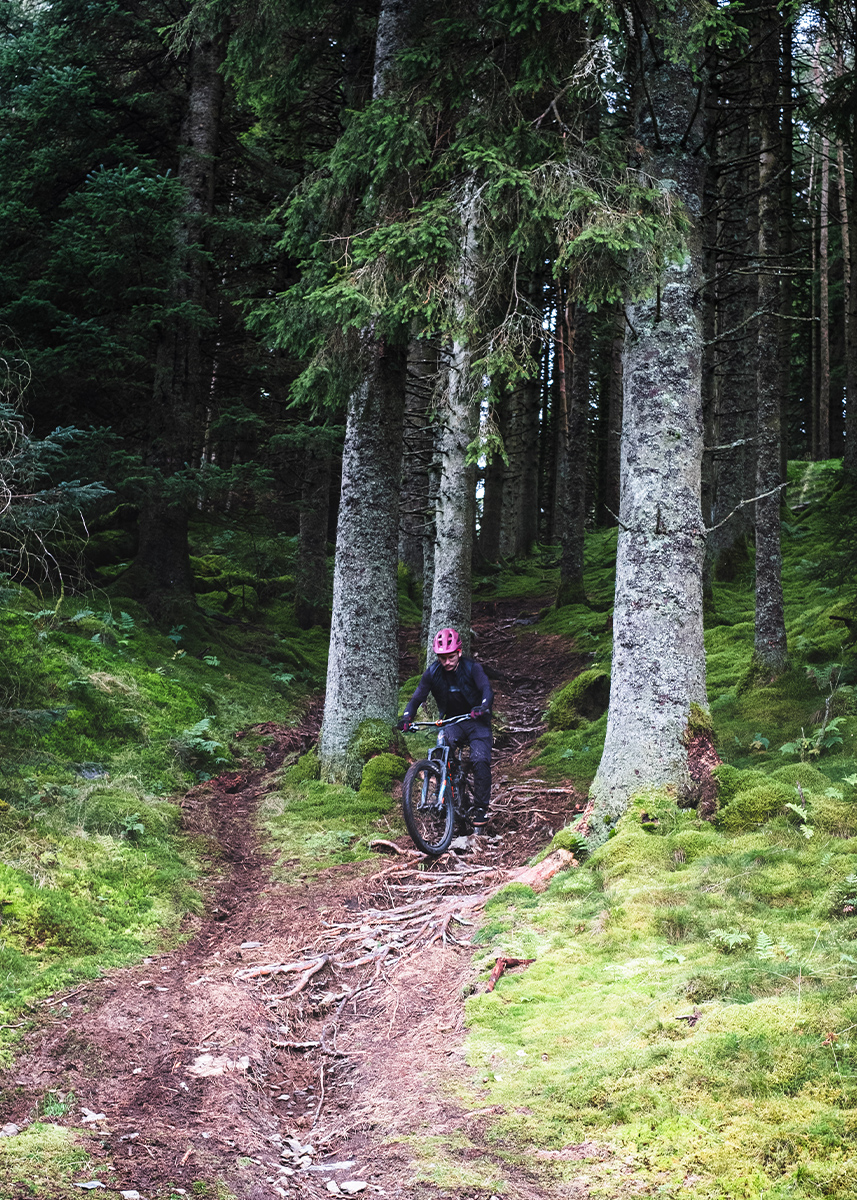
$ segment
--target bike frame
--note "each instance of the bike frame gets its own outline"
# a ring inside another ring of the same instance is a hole
[[[453,769],[456,763],[460,763],[460,756],[451,752],[458,749],[457,745],[451,746],[444,743],[443,726],[460,723],[469,719],[469,713],[456,717],[430,722],[413,722],[410,728],[438,728],[437,743],[427,754],[428,760],[439,764],[441,768],[441,784],[438,794],[438,805],[441,806],[445,803],[447,783],[452,783],[454,792]],[[428,781],[424,779],[422,787],[422,799],[425,800],[428,785]]]

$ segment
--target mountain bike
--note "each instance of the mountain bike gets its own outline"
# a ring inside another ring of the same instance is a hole
[[[471,763],[461,758],[461,746],[444,744],[442,727],[470,719],[469,714],[444,720],[412,723],[411,729],[439,727],[438,742],[425,758],[414,763],[407,772],[403,785],[403,814],[408,831],[416,846],[425,853],[434,856],[442,854],[451,842],[457,819],[465,828],[473,805],[473,777]]]

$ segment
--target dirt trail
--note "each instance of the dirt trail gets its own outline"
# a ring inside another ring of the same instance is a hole
[[[559,637],[518,638],[531,613],[509,602],[478,606],[474,618],[479,656],[492,676],[504,724],[495,758],[492,824],[475,853],[446,856],[427,871],[405,853],[367,871],[351,866],[331,869],[308,885],[275,885],[254,833],[253,815],[284,756],[311,743],[318,726],[318,705],[298,730],[266,725],[250,733],[269,735],[265,767],[221,776],[192,790],[183,801],[186,826],[211,841],[214,868],[205,915],[186,944],[53,999],[3,1086],[18,1099],[4,1120],[23,1125],[34,1118],[47,1093],[74,1094],[75,1105],[61,1122],[80,1127],[82,1108],[89,1110],[87,1148],[98,1160],[107,1195],[133,1190],[146,1200],[176,1193],[201,1194],[200,1181],[222,1180],[240,1200],[347,1195],[349,1182],[365,1183],[364,1195],[489,1197],[491,1191],[456,1188],[452,1192],[414,1181],[407,1138],[416,1133],[438,1137],[461,1130],[473,1144],[461,1160],[493,1155],[480,1138],[486,1112],[463,1112],[449,1081],[465,1077],[462,990],[472,979],[466,928],[449,920],[455,912],[467,915],[468,897],[500,882],[509,869],[523,864],[583,803],[575,791],[541,784],[527,764],[549,691],[586,665]],[[535,1181],[500,1164],[508,1197],[548,1196]],[[338,1170],[323,1169],[334,1161],[351,1164]],[[260,970],[297,964],[304,970]]]

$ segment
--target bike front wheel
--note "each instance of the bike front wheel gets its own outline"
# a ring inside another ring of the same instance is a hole
[[[440,855],[447,849],[452,838],[454,815],[453,808],[448,792],[441,797],[442,772],[437,765],[428,760],[420,760],[411,766],[406,775],[403,786],[403,813],[408,832],[417,847],[426,854]]]

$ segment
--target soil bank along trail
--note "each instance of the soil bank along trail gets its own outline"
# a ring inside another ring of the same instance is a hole
[[[464,1055],[463,996],[475,985],[469,945],[485,896],[517,873],[584,802],[572,788],[538,782],[528,762],[550,691],[579,672],[586,663],[561,637],[520,635],[530,617],[518,601],[476,606],[477,654],[492,676],[503,727],[495,754],[492,823],[476,849],[426,863],[403,835],[389,858],[330,869],[299,885],[272,882],[269,861],[256,836],[254,812],[287,754],[309,747],[317,729],[320,704],[297,730],[271,725],[250,732],[268,734],[265,767],[220,776],[193,789],[183,800],[186,827],[207,836],[215,852],[206,910],[192,938],[177,948],[51,999],[4,1084],[17,1103],[2,1119],[23,1127],[35,1118],[47,1094],[74,1095],[74,1106],[58,1122],[89,1130],[84,1142],[98,1169],[87,1179],[108,1185],[92,1194],[138,1193],[143,1200],[180,1194],[214,1196],[216,1179],[242,1200],[350,1195],[490,1197],[491,1187],[441,1186],[418,1179],[408,1141],[415,1137],[453,1141],[462,1164],[482,1160],[510,1197],[553,1196],[522,1168],[510,1167],[485,1145],[486,1109],[463,1107],[460,1095],[476,1095]]]

